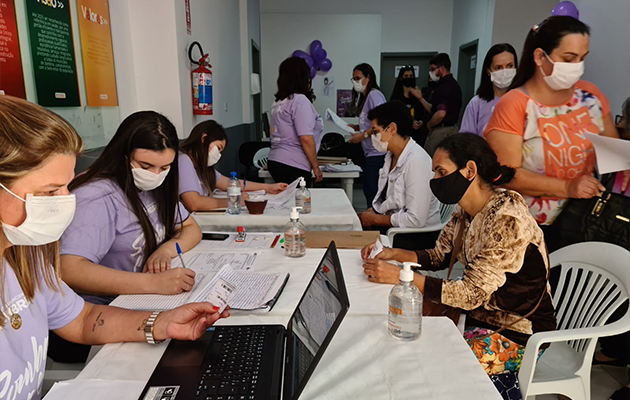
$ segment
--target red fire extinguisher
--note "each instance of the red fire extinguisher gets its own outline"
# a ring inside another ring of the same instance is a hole
[[[207,61],[208,54],[203,53],[201,46],[198,42],[193,42],[189,49],[189,56],[191,63],[199,65],[200,66],[192,71],[193,113],[196,115],[213,115],[212,94],[212,73],[210,69],[212,67]],[[192,58],[192,49],[194,45],[198,46],[202,56],[197,63]]]

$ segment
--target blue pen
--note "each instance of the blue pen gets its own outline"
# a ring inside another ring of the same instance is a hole
[[[179,259],[180,259],[182,266],[182,267],[186,268],[182,255],[182,251],[178,243],[176,241],[176,247]]]
[[[244,179],[243,182],[243,189],[245,192],[246,188],[246,179]]]

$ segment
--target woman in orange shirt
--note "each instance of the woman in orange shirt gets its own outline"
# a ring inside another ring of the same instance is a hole
[[[512,166],[517,170],[514,181],[504,186],[522,193],[532,214],[545,233],[545,237],[550,252],[565,245],[553,232],[551,226],[570,198],[592,198],[605,189],[593,175],[596,163],[595,151],[586,133],[619,138],[611,116],[608,101],[595,85],[580,79],[584,69],[584,60],[589,51],[589,27],[578,20],[565,16],[552,16],[531,29],[526,40],[517,74],[509,92],[500,99],[484,132],[486,139],[497,154],[501,164]],[[630,171],[625,171],[624,190],[630,179]]]

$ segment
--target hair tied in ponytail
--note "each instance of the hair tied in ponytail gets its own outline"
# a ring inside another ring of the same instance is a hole
[[[493,181],[493,183],[497,182],[502,176],[502,173],[498,175]]]

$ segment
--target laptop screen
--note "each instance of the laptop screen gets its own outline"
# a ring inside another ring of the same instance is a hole
[[[330,246],[316,271],[288,325],[287,358],[287,364],[285,368],[285,392],[283,398],[288,399],[294,399],[300,392],[315,368],[325,349],[348,309],[349,305],[338,258],[333,241]]]

